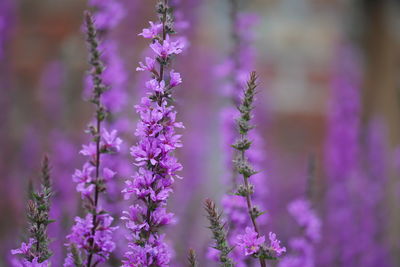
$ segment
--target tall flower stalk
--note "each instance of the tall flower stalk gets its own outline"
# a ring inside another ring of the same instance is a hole
[[[321,221],[313,207],[312,202],[314,192],[315,172],[315,164],[314,159],[312,156],[309,160],[307,186],[305,196],[299,198],[291,202],[288,206],[288,210],[300,228],[301,235],[290,238],[289,244],[291,249],[291,253],[281,260],[278,267],[314,267],[316,264],[316,259],[315,248],[321,237]]]
[[[230,193],[237,185],[241,179],[237,174],[233,165],[233,160],[236,156],[236,151],[232,150],[231,146],[237,137],[236,126],[233,118],[239,117],[239,113],[236,107],[240,104],[242,91],[246,84],[249,72],[253,69],[255,64],[254,33],[254,27],[259,17],[254,14],[242,11],[240,0],[228,0],[229,8],[230,41],[231,45],[229,56],[224,63],[219,69],[219,73],[226,81],[224,85],[224,95],[229,102],[221,111],[222,137],[226,171],[224,177],[225,182],[228,187]],[[229,193],[224,196],[222,202],[223,208],[226,215],[229,220],[229,229],[228,240],[233,243],[237,235],[241,230],[249,226],[247,218],[247,205],[245,199]],[[260,135],[256,129],[249,133],[252,141],[254,145],[246,152],[250,163],[257,169],[265,168],[265,158],[264,143]],[[253,202],[257,204],[261,209],[266,209],[265,201],[265,197],[268,191],[267,179],[265,173],[257,173],[252,178],[253,183],[258,189],[253,196]],[[247,258],[237,249],[232,250],[232,256],[239,266],[245,266]],[[259,219],[260,228],[264,226],[267,220],[266,216]]]
[[[103,122],[107,115],[107,111],[103,104],[102,95],[107,89],[103,82],[103,73],[104,67],[100,59],[99,44],[97,40],[97,35],[93,19],[90,13],[86,11],[85,16],[85,22],[88,45],[90,53],[91,74],[93,85],[93,92],[90,100],[96,107],[94,123],[89,126],[87,132],[92,136],[92,140],[88,145],[84,145],[80,153],[88,158],[81,171],[76,169],[73,179],[77,184],[76,190],[80,192],[87,212],[84,218],[76,217],[71,233],[67,236],[69,252],[65,261],[64,266],[84,266],[91,267],[107,260],[110,254],[115,249],[115,244],[112,240],[112,233],[116,228],[111,226],[113,219],[106,211],[101,208],[100,201],[100,194],[106,191],[106,182],[112,179],[116,173],[112,170],[104,166],[104,161],[101,156],[105,154],[118,152],[122,141],[117,136],[116,129],[109,132],[103,126]]]
[[[275,259],[287,250],[283,247],[280,247],[280,241],[277,240],[275,234],[271,232],[269,234],[269,238],[271,243],[268,247],[265,243],[265,236],[262,235],[256,219],[263,214],[258,207],[253,205],[252,196],[255,191],[255,187],[249,181],[252,176],[257,173],[251,165],[245,152],[250,149],[252,143],[248,135],[249,132],[254,126],[250,124],[252,117],[252,111],[254,108],[254,97],[256,93],[257,81],[257,77],[255,72],[251,72],[247,87],[244,91],[241,105],[238,107],[240,115],[236,122],[238,131],[240,136],[232,146],[237,152],[237,156],[234,162],[237,173],[242,176],[242,184],[238,186],[236,193],[239,196],[243,197],[246,201],[247,211],[251,221],[251,226],[246,227],[245,234],[237,236],[237,244],[243,251],[246,256],[252,255],[254,257],[258,258],[261,266],[266,266],[265,259]]]
[[[354,236],[358,236],[358,225],[354,224],[355,220],[353,206],[348,204],[352,202],[352,186],[360,169],[360,146],[359,142],[360,132],[360,115],[361,111],[360,94],[359,88],[361,80],[359,63],[356,59],[355,50],[350,47],[341,47],[337,55],[332,75],[331,100],[328,112],[327,138],[325,146],[325,166],[327,178],[326,207],[326,211],[323,228],[323,243],[330,245],[320,252],[321,261],[320,264],[324,265],[336,262],[341,265],[348,266],[354,266],[357,259],[356,254],[359,246],[357,241],[354,240]],[[344,231],[341,225],[347,225]]]
[[[21,247],[10,252],[14,255],[17,254],[23,255],[24,258],[20,266],[34,267],[38,267],[42,266],[45,267],[50,266],[50,257],[53,255],[49,248],[49,243],[50,241],[47,232],[48,225],[53,222],[49,217],[50,205],[50,199],[52,195],[50,176],[50,169],[47,156],[45,156],[43,160],[41,174],[42,179],[41,192],[30,192],[30,198],[28,205],[27,215],[29,223],[29,239],[28,243],[22,243]]]
[[[151,79],[145,84],[148,91],[147,97],[143,97],[140,104],[135,107],[140,116],[135,135],[140,139],[137,144],[131,148],[131,154],[135,159],[138,169],[132,180],[126,181],[126,187],[123,191],[127,200],[134,196],[135,204],[131,205],[122,218],[126,221],[126,226],[130,233],[127,237],[129,242],[129,249],[125,254],[122,266],[169,266],[171,255],[170,249],[164,239],[165,235],[161,233],[161,229],[175,221],[173,213],[168,213],[166,207],[168,198],[172,191],[172,184],[177,176],[176,172],[181,170],[182,166],[173,155],[175,149],[182,146],[179,135],[175,133],[175,128],[183,128],[182,123],[176,121],[176,112],[171,104],[172,98],[172,89],[183,82],[179,74],[172,69],[167,75],[167,68],[171,62],[172,56],[182,53],[183,45],[179,39],[173,39],[172,34],[174,33],[172,9],[168,5],[168,0],[160,0],[156,6],[159,22],[150,22],[150,28],[144,29],[139,35],[152,40],[150,47],[154,53],[153,57],[146,57],[145,63],[139,62],[138,71],[148,71],[151,75]]]

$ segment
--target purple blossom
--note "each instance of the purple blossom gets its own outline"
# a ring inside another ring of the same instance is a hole
[[[145,60],[145,64],[144,64],[141,62],[139,62],[140,67],[138,67],[137,66],[136,71],[146,71],[153,72],[155,69],[155,64],[156,60],[152,58],[148,57],[146,57]]]
[[[123,6],[120,1],[110,0],[89,0],[89,6],[96,7],[98,11],[94,15],[96,27],[99,30],[107,30],[116,27],[119,23],[125,16],[125,10]]]
[[[32,246],[35,242],[36,241],[32,238],[30,238],[28,242],[29,243],[22,242],[21,247],[16,249],[11,250],[11,254],[14,255],[18,254],[30,257],[30,250]]]
[[[146,88],[150,89],[155,92],[162,93],[164,92],[165,88],[165,81],[163,81],[159,82],[159,81],[155,79],[149,80],[151,81],[146,82]]]
[[[286,252],[286,248],[285,247],[281,247],[280,242],[281,241],[277,240],[276,235],[275,233],[269,232],[270,247],[275,253],[276,257],[280,257],[282,254]]]
[[[243,251],[246,256],[251,255],[258,252],[260,249],[261,245],[263,245],[265,241],[265,237],[261,236],[259,237],[257,232],[251,227],[246,227],[244,235],[238,235],[237,238],[237,243],[236,243]]]
[[[112,240],[112,234],[117,228],[111,226],[113,219],[107,212],[100,207],[100,193],[105,191],[106,184],[117,174],[107,166],[107,158],[101,155],[106,154],[115,153],[119,151],[122,140],[117,137],[117,131],[113,130],[109,131],[104,127],[103,122],[106,116],[105,108],[101,97],[104,92],[106,87],[103,83],[103,71],[97,67],[102,65],[96,37],[96,32],[91,15],[86,13],[87,40],[90,47],[90,62],[92,65],[93,95],[92,100],[96,107],[95,123],[89,126],[87,132],[91,134],[92,140],[88,145],[84,145],[80,153],[88,158],[82,169],[83,170],[76,170],[72,178],[77,184],[76,190],[81,193],[81,197],[85,203],[86,215],[84,218],[77,217],[65,244],[70,249],[63,266],[74,266],[72,261],[73,255],[72,251],[74,248],[78,249],[81,260],[88,267],[94,266],[101,262],[105,262],[115,247],[115,243]]]
[[[114,153],[119,152],[122,141],[118,136],[117,138],[117,132],[116,130],[112,130],[110,134],[107,130],[108,129],[103,128],[103,132],[101,136],[102,139],[100,144],[101,146],[101,150],[102,150],[109,153],[111,152]]]
[[[85,156],[90,157],[94,160],[96,156],[96,148],[97,150],[95,143],[92,142],[87,145],[82,145],[82,149],[79,153]]]
[[[293,252],[282,259],[279,263],[279,267],[315,267],[315,250],[314,245],[310,243],[307,239],[299,237],[289,240],[290,247]]]
[[[158,56],[162,59],[166,59],[169,56],[175,54],[179,54],[183,51],[184,45],[181,41],[180,39],[179,39],[175,41],[170,40],[170,38],[168,34],[166,38],[161,44],[157,39],[154,43],[150,44],[150,47],[155,53]]]
[[[299,199],[294,201],[288,206],[288,210],[290,214],[294,217],[299,226],[303,228],[305,232],[306,237],[310,239],[313,242],[318,242],[321,237],[321,222],[311,207],[311,203],[307,200],[303,199]]]
[[[149,23],[151,27],[143,29],[142,33],[139,34],[139,35],[144,37],[145,38],[149,38],[153,39],[154,38],[159,34],[163,27],[162,23],[154,23],[150,21]]]
[[[31,260],[33,261],[29,261],[25,259],[19,261],[17,260],[12,262],[13,267],[47,267],[51,266],[50,262],[48,260],[42,261],[44,262],[39,262],[39,259],[36,257],[35,257]]]
[[[75,217],[75,223],[72,229],[71,234],[67,236],[68,244],[73,244],[79,249],[85,250],[92,247],[97,251],[96,256],[96,261],[105,262],[109,254],[115,249],[115,244],[112,240],[112,234],[118,227],[111,227],[113,219],[110,215],[107,214],[97,215],[97,222],[96,231],[92,232],[93,226],[93,214],[87,214],[85,218]],[[63,266],[76,266],[70,264],[71,253],[69,253],[65,262]]]
[[[175,70],[171,70],[170,73],[170,86],[173,87],[174,87],[182,83],[182,79],[180,75],[181,74],[173,71]]]
[[[166,210],[168,197],[172,192],[172,186],[174,179],[179,177],[175,173],[181,170],[182,166],[173,155],[175,149],[182,146],[180,140],[181,136],[175,133],[175,128],[183,128],[182,123],[176,121],[176,113],[173,106],[168,103],[166,98],[170,96],[170,89],[180,84],[182,80],[179,73],[170,71],[170,79],[166,79],[164,68],[170,60],[170,55],[182,53],[183,45],[178,41],[171,41],[164,23],[156,23],[150,22],[151,28],[142,30],[141,37],[155,39],[150,46],[155,54],[156,60],[151,57],[146,57],[146,64],[140,63],[139,71],[148,71],[152,77],[145,85],[148,90],[147,97],[142,98],[140,104],[135,106],[136,110],[140,117],[135,133],[138,138],[137,144],[131,148],[131,154],[134,158],[138,169],[131,180],[126,181],[125,188],[122,192],[127,200],[133,198],[136,204],[130,206],[128,210],[123,212],[122,219],[130,233],[126,236],[129,243],[123,262],[123,266],[168,266],[172,255],[164,239],[164,235],[160,233],[161,229],[175,222],[174,215]],[[172,17],[170,8],[159,9],[160,17]],[[156,72],[155,61],[159,64],[160,72]]]

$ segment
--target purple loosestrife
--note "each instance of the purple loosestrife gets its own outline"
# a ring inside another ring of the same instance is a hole
[[[246,89],[244,91],[241,105],[238,108],[240,113],[240,117],[236,121],[237,126],[240,136],[232,146],[236,149],[237,155],[234,162],[237,173],[241,175],[243,179],[243,184],[239,185],[237,189],[236,195],[243,197],[246,203],[248,215],[250,216],[251,226],[246,227],[245,234],[237,236],[237,245],[241,248],[246,256],[252,255],[254,257],[258,258],[261,266],[266,266],[265,259],[275,259],[283,254],[287,250],[283,247],[280,247],[280,241],[277,240],[274,233],[269,234],[270,245],[265,245],[265,237],[261,233],[256,219],[263,214],[258,207],[253,205],[252,196],[255,191],[255,187],[249,181],[252,176],[257,173],[251,165],[246,155],[246,151],[250,149],[252,143],[249,138],[248,133],[254,126],[249,123],[253,116],[251,112],[254,108],[254,97],[256,93],[257,81],[257,77],[255,72],[252,72],[248,81]]]
[[[389,266],[388,247],[383,241],[388,211],[383,205],[385,197],[385,189],[388,179],[387,153],[386,149],[388,145],[386,142],[386,129],[383,121],[374,118],[369,123],[364,141],[361,170],[355,176],[351,184],[352,194],[354,221],[357,226],[357,237],[359,244],[357,247],[357,265],[366,267],[381,266]]]
[[[293,253],[283,258],[279,265],[281,267],[311,267],[315,266],[315,245],[321,240],[321,222],[320,220],[311,206],[311,202],[303,197],[289,203],[288,210],[302,230],[303,234],[302,236],[293,238],[290,241],[290,246],[293,252]]]
[[[106,119],[107,111],[103,104],[102,97],[107,88],[103,82],[103,67],[100,57],[99,46],[96,35],[96,31],[91,13],[85,12],[85,20],[88,46],[90,51],[91,74],[93,81],[93,94],[90,100],[96,107],[95,116],[95,123],[89,126],[87,132],[92,136],[92,140],[88,145],[84,145],[80,153],[88,158],[81,170],[76,170],[73,179],[77,184],[76,190],[81,193],[87,213],[84,218],[76,217],[71,233],[67,236],[69,252],[65,261],[64,266],[84,266],[91,267],[107,260],[110,254],[115,249],[115,244],[112,240],[112,233],[117,228],[111,226],[113,219],[106,211],[101,208],[99,201],[100,194],[106,190],[106,183],[115,177],[115,171],[103,166],[105,161],[101,159],[101,155],[118,152],[122,141],[117,136],[116,130],[108,131],[102,126],[102,122]]]
[[[219,70],[218,73],[226,78],[226,82],[224,88],[224,95],[230,100],[232,104],[222,109],[221,114],[222,135],[225,164],[227,170],[224,180],[230,188],[235,188],[241,178],[234,171],[234,167],[232,163],[236,152],[231,150],[231,145],[237,137],[236,126],[233,119],[239,116],[236,106],[240,104],[240,97],[242,93],[242,88],[246,85],[246,81],[248,74],[254,65],[254,27],[258,18],[256,15],[240,11],[238,0],[229,0],[230,12],[230,31],[232,47],[231,52],[229,57]],[[239,231],[249,226],[247,218],[247,209],[245,200],[235,195],[228,194],[223,197],[223,207],[226,214],[229,219],[229,230],[228,239],[233,243]],[[257,130],[253,130],[249,136],[254,144],[248,151],[248,160],[253,164],[256,169],[261,169],[265,166],[264,143]],[[253,201],[262,209],[266,209],[265,202],[265,197],[267,192],[266,177],[265,173],[257,173],[252,178],[253,183],[258,189],[253,196]],[[237,249],[233,249],[232,256],[240,267],[246,265],[245,261],[247,257]],[[263,216],[259,221],[260,227],[264,226],[267,217]]]
[[[153,51],[153,57],[147,57],[144,63],[139,64],[138,71],[147,71],[151,74],[151,78],[145,85],[148,90],[148,96],[142,98],[141,103],[135,107],[140,116],[135,134],[139,140],[137,144],[131,148],[131,154],[135,159],[138,169],[132,180],[126,181],[126,187],[123,191],[126,199],[134,197],[135,201],[124,214],[122,219],[126,221],[126,227],[131,233],[127,236],[129,243],[129,249],[125,254],[122,266],[168,266],[171,258],[171,251],[164,239],[165,235],[161,233],[161,228],[175,222],[174,215],[168,212],[166,208],[168,198],[172,191],[172,186],[177,172],[181,170],[182,166],[173,155],[175,149],[182,146],[179,135],[175,134],[175,128],[183,128],[182,123],[176,121],[176,112],[170,103],[172,99],[171,90],[182,82],[181,75],[173,70],[167,72],[167,68],[173,56],[181,53],[184,45],[170,35],[174,33],[172,9],[168,5],[168,1],[164,0],[158,2],[156,9],[159,17],[159,22],[151,22],[149,28],[145,29],[139,35],[152,40],[150,46]]]
[[[325,166],[327,177],[326,209],[323,227],[323,244],[328,244],[319,254],[321,260],[320,265],[326,265],[336,262],[340,265],[347,266],[354,266],[357,259],[355,255],[359,245],[357,240],[353,238],[358,235],[358,227],[354,222],[355,220],[352,208],[351,193],[351,183],[359,169],[360,147],[359,148],[360,122],[360,95],[359,90],[360,80],[359,67],[355,58],[354,51],[346,47],[340,49],[334,68],[332,85],[331,102],[329,107],[327,137],[325,151]],[[342,225],[346,225],[345,229]]]
[[[50,199],[52,195],[50,176],[50,169],[47,156],[45,156],[42,165],[41,175],[42,179],[41,192],[32,192],[28,204],[28,211],[27,211],[29,223],[29,241],[26,243],[22,243],[21,247],[10,251],[14,255],[19,254],[25,258],[21,261],[15,261],[15,266],[36,267],[45,267],[50,266],[50,258],[53,254],[49,249],[49,239],[47,233],[48,225],[52,222],[49,218],[50,204]]]

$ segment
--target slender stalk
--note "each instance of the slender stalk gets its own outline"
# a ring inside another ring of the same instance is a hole
[[[93,130],[96,147],[96,154],[94,163],[95,167],[95,174],[94,183],[95,187],[94,192],[94,204],[92,208],[93,216],[92,222],[93,224],[91,232],[93,236],[96,230],[97,224],[97,210],[100,190],[99,185],[100,160],[101,154],[100,147],[100,143],[101,123],[104,118],[104,110],[101,104],[101,95],[105,89],[102,81],[101,76],[103,69],[100,60],[100,56],[97,50],[98,44],[96,38],[97,33],[94,27],[94,23],[92,18],[89,12],[85,13],[85,17],[88,34],[88,42],[91,46],[91,57],[90,61],[93,65],[95,69],[93,70],[94,72],[92,76],[94,87],[94,95],[92,101],[96,106],[96,128]],[[87,267],[90,267],[92,262],[94,247],[94,239],[89,240],[90,248],[87,261]]]
[[[251,72],[249,80],[247,83],[247,87],[244,92],[244,96],[241,105],[239,106],[240,116],[237,122],[240,136],[239,140],[232,146],[239,152],[235,162],[238,173],[242,175],[244,185],[240,186],[239,185],[238,194],[245,197],[249,215],[255,231],[260,238],[261,234],[256,219],[261,213],[254,205],[253,207],[251,196],[254,192],[253,186],[250,185],[249,178],[257,172],[252,167],[246,158],[245,151],[249,149],[251,145],[251,142],[248,138],[248,133],[253,127],[250,123],[252,116],[251,112],[254,108],[253,103],[257,85],[257,77],[255,72]],[[266,263],[264,257],[259,257],[260,266],[265,267]]]

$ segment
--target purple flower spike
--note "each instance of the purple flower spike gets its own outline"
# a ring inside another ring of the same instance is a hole
[[[182,146],[180,139],[181,135],[176,134],[175,128],[183,128],[182,123],[176,121],[176,112],[170,103],[172,89],[182,83],[180,74],[172,70],[167,78],[166,68],[171,59],[171,55],[182,53],[183,45],[179,40],[173,40],[170,36],[173,32],[171,26],[173,17],[166,1],[160,1],[157,10],[161,19],[159,23],[150,22],[151,27],[142,31],[139,35],[153,40],[150,46],[155,54],[151,57],[147,57],[145,63],[139,62],[138,71],[148,71],[152,77],[144,84],[148,90],[148,96],[141,99],[141,103],[135,106],[136,110],[140,117],[135,134],[138,138],[138,143],[131,148],[131,154],[134,158],[135,164],[139,168],[130,180],[126,181],[125,188],[122,192],[127,200],[132,199],[135,204],[130,206],[128,210],[123,212],[122,218],[129,233],[127,239],[129,243],[128,248],[122,261],[124,267],[143,266],[169,266],[171,255],[171,251],[164,239],[161,229],[176,222],[173,214],[167,211],[167,201],[172,191],[172,185],[182,166],[173,155],[174,150]]]
[[[80,153],[88,158],[82,169],[83,170],[76,170],[72,178],[77,184],[76,190],[81,194],[87,212],[85,218],[76,217],[71,232],[67,237],[67,245],[69,252],[64,262],[64,266],[69,267],[83,264],[88,267],[97,266],[99,263],[107,261],[111,252],[115,249],[115,244],[112,240],[112,236],[116,228],[111,226],[113,219],[107,212],[100,207],[99,199],[100,193],[104,192],[106,188],[106,183],[113,179],[116,174],[112,169],[105,167],[106,161],[102,154],[107,154],[119,152],[122,140],[117,137],[117,130],[108,131],[102,124],[106,116],[106,109],[101,97],[106,90],[106,86],[103,83],[103,69],[97,42],[93,20],[90,14],[86,13],[87,40],[90,48],[90,61],[92,65],[93,93],[91,101],[96,106],[95,121],[95,125],[90,125],[88,131],[92,136],[92,141],[88,145],[84,145]]]

